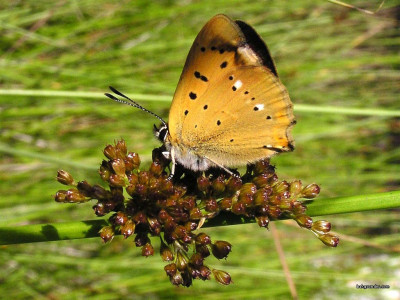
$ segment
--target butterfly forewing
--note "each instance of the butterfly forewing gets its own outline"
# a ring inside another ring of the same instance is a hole
[[[286,90],[277,77],[275,68],[265,45],[265,50],[259,51],[252,46],[262,41],[247,24],[234,22],[224,15],[217,15],[206,24],[197,37],[190,51],[174,97],[170,112],[169,125],[171,143],[225,166],[243,165],[272,155],[278,152],[292,150],[291,128],[294,122],[291,102]],[[250,36],[244,33],[240,28],[250,30]]]

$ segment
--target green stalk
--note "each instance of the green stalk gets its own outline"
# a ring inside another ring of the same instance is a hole
[[[77,239],[99,237],[98,233],[101,227],[108,224],[106,219],[93,220],[61,223],[47,224],[39,224],[9,227],[0,227],[0,245],[18,244],[27,243]],[[355,196],[313,200],[307,201],[307,214],[310,216],[318,216],[345,213],[358,212],[381,209],[397,208],[400,207],[400,190],[390,192]],[[209,227],[242,224],[254,222],[255,220],[222,212],[221,214],[205,223],[203,227]]]

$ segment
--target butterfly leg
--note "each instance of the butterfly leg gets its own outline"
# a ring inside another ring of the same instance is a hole
[[[222,169],[230,175],[232,176],[239,177],[239,176],[228,169],[222,165],[219,164],[212,160],[207,157],[205,158],[207,159],[217,166]]]
[[[171,148],[170,152],[166,151],[167,152],[163,152],[163,154],[166,158],[171,159],[172,163],[171,170],[171,172],[168,178],[168,180],[171,180],[173,177],[175,173],[175,169],[176,165],[175,156],[174,148]]]

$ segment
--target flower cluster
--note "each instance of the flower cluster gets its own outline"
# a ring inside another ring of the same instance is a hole
[[[305,214],[307,208],[298,198],[312,199],[319,194],[319,188],[315,183],[303,187],[300,180],[291,182],[279,181],[274,169],[267,160],[261,161],[248,168],[246,173],[241,177],[237,175],[229,176],[219,169],[208,171],[204,174],[182,170],[171,179],[168,172],[169,162],[161,155],[162,149],[154,149],[153,154],[153,161],[148,170],[139,169],[140,165],[139,154],[128,152],[124,139],[112,145],[105,146],[104,153],[108,160],[103,160],[99,170],[100,178],[108,184],[107,190],[99,185],[92,185],[85,181],[76,182],[68,172],[60,170],[56,179],[61,183],[72,187],[68,190],[59,190],[54,197],[57,202],[78,203],[97,200],[93,208],[96,216],[103,216],[111,213],[109,224],[101,229],[100,236],[105,243],[111,241],[116,234],[122,234],[126,239],[133,235],[136,247],[141,247],[142,255],[147,257],[155,253],[150,237],[160,237],[160,256],[167,264],[164,269],[173,285],[191,286],[193,279],[209,280],[212,276],[219,283],[226,285],[231,284],[231,277],[227,272],[211,268],[204,261],[210,254],[219,259],[226,258],[231,251],[232,245],[226,241],[214,241],[206,234],[198,231],[203,224],[223,211],[253,219],[262,227],[267,228],[270,220],[285,218],[292,218],[302,227],[309,229],[319,237],[326,245],[336,247],[339,239],[330,233],[330,223],[325,221],[313,222],[311,218]]]

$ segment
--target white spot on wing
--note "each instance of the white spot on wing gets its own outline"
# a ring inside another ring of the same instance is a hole
[[[263,110],[264,108],[264,104],[257,104],[258,105],[254,106],[258,108],[258,110]]]
[[[239,80],[237,80],[234,84],[234,86],[237,90],[241,88],[242,86],[242,82]]]

